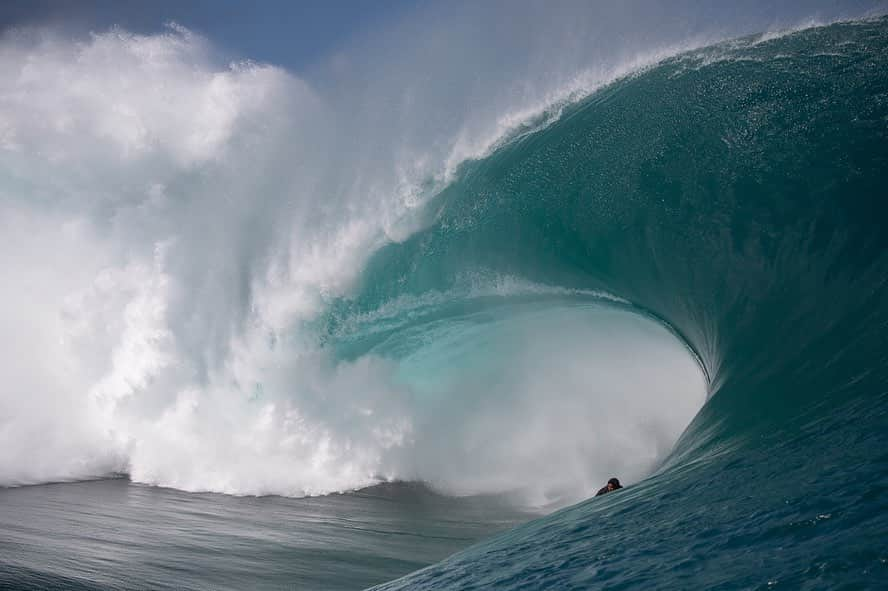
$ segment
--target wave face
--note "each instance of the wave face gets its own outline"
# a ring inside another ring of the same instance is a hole
[[[743,39],[683,54],[606,87],[565,112],[558,122],[537,133],[515,139],[488,158],[465,165],[459,180],[438,198],[435,224],[404,243],[378,252],[366,271],[362,300],[370,307],[408,290],[447,289],[468,265],[564,288],[610,292],[668,321],[699,355],[709,378],[709,398],[656,476],[619,493],[588,501],[526,525],[380,589],[659,588],[833,588],[844,585],[874,588],[884,581],[888,444],[888,238],[884,230],[888,177],[888,19],[879,19]]]

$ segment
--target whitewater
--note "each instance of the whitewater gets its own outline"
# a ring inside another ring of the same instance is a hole
[[[363,588],[432,564],[381,589],[653,588],[876,588],[886,579],[886,490],[888,263],[882,229],[888,157],[888,23],[876,11],[851,21],[835,15],[768,28],[754,21],[704,34],[671,27],[645,46],[570,32],[554,45],[499,32],[519,57],[494,68],[501,54],[479,51],[473,20],[446,20],[440,38],[419,25],[388,31],[394,44],[425,39],[416,53],[383,54],[390,68],[368,75],[365,39],[306,76],[251,61],[222,63],[214,43],[177,24],[150,36],[116,29],[73,40],[51,30],[10,30],[0,39],[0,226],[4,240],[0,322],[7,335],[0,366],[0,482],[2,587],[109,588],[242,587]],[[614,474],[630,486],[616,495],[587,499]],[[548,41],[562,21],[529,8]],[[469,58],[490,76],[483,84],[462,66]],[[436,77],[413,79],[434,63]]]
[[[529,98],[527,108],[472,129],[462,129],[439,148],[400,137],[378,157],[375,145],[344,146],[339,127],[370,125],[361,137],[377,137],[371,116],[345,122],[305,82],[276,67],[245,62],[216,66],[208,41],[174,24],[163,35],[145,36],[115,30],[75,43],[38,32],[11,32],[5,40],[2,62],[8,87],[3,96],[4,191],[2,226],[10,245],[2,259],[14,287],[3,292],[4,328],[20,337],[3,368],[1,484],[7,486],[125,475],[138,482],[195,491],[300,496],[351,490],[391,479],[433,481],[449,492],[476,493],[528,488],[532,496],[573,485],[575,501],[595,489],[608,470],[582,459],[589,423],[554,430],[559,400],[596,423],[612,423],[608,400],[643,390],[637,409],[615,420],[627,429],[650,424],[644,435],[625,435],[610,449],[604,439],[595,455],[626,458],[621,467],[637,478],[658,461],[703,402],[704,384],[679,344],[646,342],[609,346],[605,336],[575,334],[572,342],[525,327],[522,339],[540,341],[519,354],[537,357],[533,376],[515,376],[513,386],[457,383],[434,396],[447,399],[453,425],[436,419],[437,405],[418,384],[406,383],[391,355],[367,354],[345,359],[330,350],[326,316],[353,297],[369,252],[406,239],[434,221],[428,201],[453,182],[460,164],[554,121],[567,101],[657,59],[657,52]],[[548,283],[538,284],[478,266],[462,268],[460,283],[382,302],[368,330],[381,331],[385,316],[399,317],[455,299],[509,298],[571,292]],[[533,437],[521,433],[498,406],[522,401],[528,415],[552,415]],[[453,430],[475,412],[470,401],[483,398],[487,405],[472,431],[438,444],[418,429]],[[586,365],[569,383],[545,383],[540,376]],[[632,352],[663,360],[620,367],[611,358]],[[631,371],[643,371],[637,382],[589,388],[591,376],[607,385]],[[464,448],[465,440],[482,437],[502,447],[496,457],[484,442]],[[500,368],[486,367],[489,381],[515,360],[504,354]],[[469,473],[502,470],[495,485]],[[524,463],[511,456],[516,445],[528,448]],[[541,479],[539,463],[550,463],[549,475]]]

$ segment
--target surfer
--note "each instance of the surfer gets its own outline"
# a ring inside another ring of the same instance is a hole
[[[595,496],[600,496],[609,492],[617,490],[623,488],[618,479],[616,478],[610,478],[605,486],[600,489]]]

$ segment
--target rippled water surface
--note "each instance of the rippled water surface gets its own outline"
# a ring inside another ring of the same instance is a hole
[[[382,485],[354,493],[312,498],[248,497],[195,493],[132,484],[124,479],[0,489],[0,589],[358,589],[396,577],[436,561],[482,537],[532,517],[511,508],[494,498],[449,498],[435,494],[422,487],[404,484]]]

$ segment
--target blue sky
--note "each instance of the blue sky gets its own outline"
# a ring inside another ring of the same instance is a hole
[[[206,36],[231,53],[233,57],[273,63],[299,71],[334,50],[343,42],[383,23],[398,19],[416,5],[423,4],[422,0],[389,0],[382,2],[351,0],[298,1],[294,0],[265,0],[250,2],[239,0],[0,0],[0,25],[3,29],[20,26],[47,25],[64,28],[74,34],[103,30],[116,25],[135,32],[149,33],[161,29],[166,22],[174,21]]]

